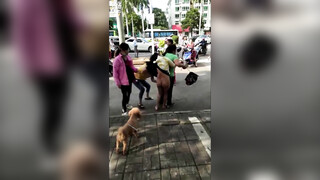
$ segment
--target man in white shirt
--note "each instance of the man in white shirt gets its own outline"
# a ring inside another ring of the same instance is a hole
[[[137,39],[135,36],[133,43],[134,47],[135,57],[138,58],[138,50],[137,47],[138,49]]]

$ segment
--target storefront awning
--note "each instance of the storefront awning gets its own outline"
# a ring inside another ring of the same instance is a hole
[[[185,32],[189,32],[190,27],[189,27],[186,29],[182,30],[182,29],[181,25],[172,25],[172,29],[175,29],[179,31],[179,33]]]

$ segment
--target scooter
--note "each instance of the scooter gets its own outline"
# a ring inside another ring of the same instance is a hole
[[[190,48],[184,48],[183,59],[188,65],[194,64],[195,66],[196,64],[197,59],[196,56],[193,60],[192,57],[192,49]],[[196,53],[197,53],[197,49],[195,48]]]
[[[201,48],[200,49],[199,54],[201,54],[206,55],[207,51],[207,41],[203,40],[202,41],[198,43]]]

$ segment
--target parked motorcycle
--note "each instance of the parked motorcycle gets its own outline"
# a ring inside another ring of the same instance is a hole
[[[202,41],[197,44],[197,46],[200,46],[199,53],[197,54],[201,54],[206,55],[207,51],[207,42],[204,38]]]

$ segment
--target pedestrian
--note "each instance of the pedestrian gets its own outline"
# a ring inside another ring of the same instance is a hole
[[[141,66],[138,68],[138,72],[136,73],[135,74],[136,81],[132,83],[140,90],[139,97],[139,102],[138,106],[140,109],[144,109],[144,107],[142,103],[142,100],[144,92],[146,91],[146,96],[145,100],[153,100],[153,98],[149,96],[149,93],[151,88],[150,84],[145,80],[150,77],[152,82],[156,82],[156,81],[152,75],[152,72],[148,72],[148,69],[150,68],[146,67],[154,64],[146,63],[145,64]],[[150,62],[155,60],[153,57],[155,56],[151,56],[150,58]],[[155,53],[156,55],[158,54],[156,53]]]
[[[180,61],[175,53],[176,53],[176,45],[170,45],[166,50],[164,56],[171,60],[175,65],[176,66],[180,67],[184,69],[186,68],[186,67],[183,62]],[[168,91],[168,95],[167,102],[168,107],[172,106],[174,103],[172,101],[172,97],[173,89],[175,78],[175,67],[171,67],[169,68],[170,78],[170,87]]]
[[[191,53],[191,59],[193,60],[195,68],[196,66],[197,68],[196,54],[196,52],[194,48],[195,48],[194,40],[192,39],[191,38],[189,45],[188,43],[187,48],[190,48],[191,50],[192,55]]]
[[[134,49],[135,57],[138,58],[138,48],[137,39],[138,38],[134,37],[133,46],[134,44]]]
[[[175,67],[175,65],[170,59],[166,57],[161,56],[156,60],[157,66],[157,73],[158,71],[157,78],[157,86],[158,90],[157,103],[155,107],[156,112],[159,108],[160,104],[162,104],[162,108],[167,108],[167,105],[168,91],[170,87],[170,76],[169,67]]]
[[[132,89],[132,84],[135,80],[134,72],[138,72],[138,68],[137,70],[133,65],[133,62],[131,58],[128,54],[129,54],[129,45],[125,43],[121,43],[118,50],[117,50],[113,65],[113,74],[115,82],[117,86],[121,91],[123,95],[122,104],[122,115],[127,115],[127,109],[131,109],[133,107],[129,105],[131,91]]]

